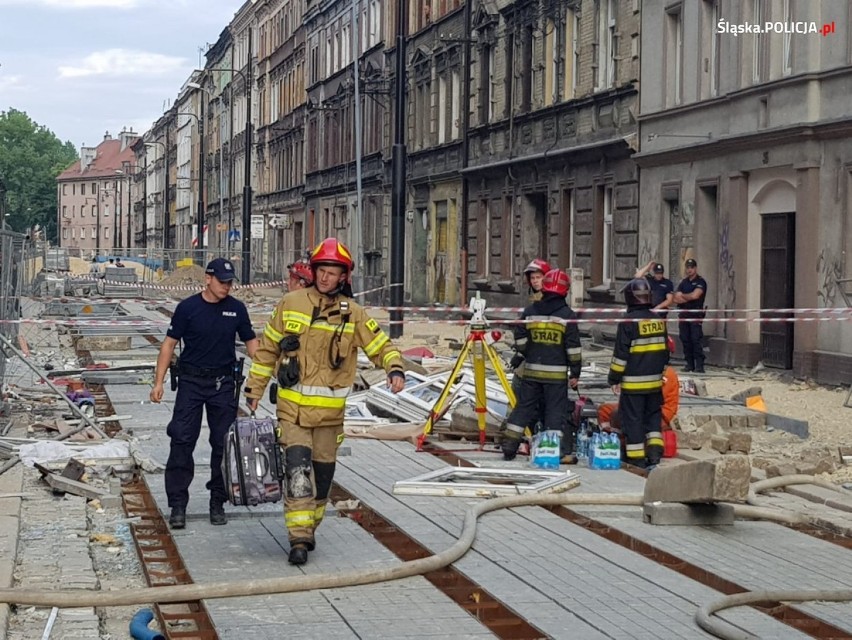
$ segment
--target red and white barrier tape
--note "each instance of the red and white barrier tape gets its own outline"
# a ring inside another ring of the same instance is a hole
[[[166,320],[119,320],[71,319],[56,319],[29,318],[16,320],[0,320],[0,324],[35,324],[90,327],[107,326],[166,326],[170,323]],[[681,318],[677,322],[728,322],[737,323],[760,322],[764,323],[791,322],[830,322],[844,320],[852,320],[852,313],[843,316],[833,315],[828,317],[740,318]],[[649,318],[600,318],[590,319],[576,318],[574,319],[553,319],[548,322],[559,322],[563,324],[616,324],[624,322],[643,322]],[[382,321],[381,324],[430,324],[466,325],[470,324],[470,320],[433,320],[416,318],[418,319]],[[506,325],[511,324],[525,324],[541,321],[513,319],[490,324]]]
[[[740,313],[784,313],[843,314],[852,313],[852,309],[843,307],[837,308],[789,308],[767,309],[754,308],[736,309],[704,309],[705,313],[723,314]],[[374,311],[378,310],[391,312],[396,311],[425,313],[429,312],[436,313],[470,313],[470,309],[466,307],[438,307],[434,306],[418,307],[390,307],[366,306],[366,310]],[[625,307],[609,308],[580,307],[572,309],[579,314],[621,314],[625,313]],[[492,313],[522,313],[525,308],[521,307],[501,307],[493,308],[486,308],[486,316]],[[665,311],[673,315],[695,312],[695,309],[669,309]]]

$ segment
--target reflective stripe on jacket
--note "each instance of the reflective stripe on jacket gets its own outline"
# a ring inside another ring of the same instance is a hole
[[[520,326],[515,332],[515,346],[525,357],[523,379],[541,382],[564,382],[570,377],[579,378],[582,362],[582,357],[578,327],[575,322],[567,323],[563,321],[575,319],[576,315],[566,303],[565,299],[551,294],[527,307],[520,318],[528,321]]]
[[[618,324],[615,347],[612,358],[608,378],[609,385],[620,384],[623,393],[638,394],[659,392],[663,387],[662,375],[669,359],[667,340],[666,322],[647,307],[629,309],[625,317],[632,321]]]
[[[402,356],[388,336],[360,305],[345,296],[328,297],[311,287],[287,293],[273,312],[263,331],[246,385],[246,397],[260,398],[282,355],[278,343],[287,335],[299,335],[299,350],[285,354],[298,359],[300,374],[297,385],[279,389],[277,397],[277,414],[279,418],[304,427],[337,426],[343,423],[345,404],[355,378],[357,363],[357,348],[361,348],[373,363],[389,373],[393,371],[403,372]]]

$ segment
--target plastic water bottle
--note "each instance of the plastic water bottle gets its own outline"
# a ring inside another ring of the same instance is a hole
[[[596,449],[600,444],[600,433],[594,433],[589,443],[589,451],[588,455],[589,463],[589,467],[593,469],[599,469],[596,457]]]

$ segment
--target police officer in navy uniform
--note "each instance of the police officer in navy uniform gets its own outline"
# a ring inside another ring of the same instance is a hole
[[[207,264],[205,290],[178,303],[158,356],[154,386],[150,394],[151,401],[158,404],[163,396],[163,381],[178,342],[184,341],[178,367],[178,386],[172,419],[166,431],[172,441],[165,472],[165,487],[171,511],[169,521],[172,530],[185,528],[189,490],[194,474],[193,452],[201,431],[202,410],[206,408],[211,450],[211,477],[206,487],[210,492],[210,522],[216,526],[228,523],[223,506],[227,499],[221,468],[226,433],[237,416],[235,335],[244,342],[248,356],[253,359],[258,343],[245,304],[229,295],[235,276],[233,263],[219,257]]]
[[[674,295],[674,301],[681,309],[678,326],[686,363],[684,370],[688,372],[704,373],[703,330],[701,319],[705,316],[705,301],[707,289],[707,281],[697,273],[697,261],[690,258],[685,263],[686,277],[679,283]]]
[[[659,316],[667,319],[669,307],[674,303],[674,285],[672,281],[665,277],[665,268],[663,264],[652,260],[646,265],[636,271],[634,278],[640,278],[645,277],[648,281],[651,288],[651,300],[652,310],[657,311]]]

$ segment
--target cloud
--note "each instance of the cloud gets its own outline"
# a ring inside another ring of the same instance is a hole
[[[5,90],[9,90],[15,88],[19,88],[23,87],[22,81],[22,77],[17,75],[11,75],[9,76],[0,76],[0,91]]]
[[[103,51],[93,52],[74,66],[60,66],[58,69],[60,78],[76,78],[90,76],[149,76],[169,74],[186,66],[187,61],[183,58],[142,51],[123,49],[109,49]]]
[[[128,9],[133,8],[139,5],[139,0],[0,0],[0,6],[23,5],[31,6],[36,5],[62,9],[114,8],[117,9]]]

